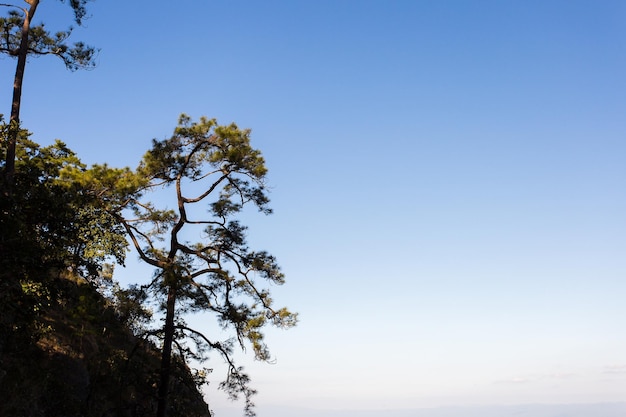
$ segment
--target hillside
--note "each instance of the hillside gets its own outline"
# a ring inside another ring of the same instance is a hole
[[[122,322],[108,301],[89,282],[59,277],[54,284],[54,298],[49,294],[44,298],[55,302],[34,307],[40,311],[31,326],[14,327],[11,335],[0,341],[0,416],[27,417],[60,416],[71,417],[85,416],[94,417],[117,416],[153,416],[156,408],[156,386],[158,375],[160,353],[155,347],[134,336]],[[190,371],[179,363],[172,383],[169,416],[209,416],[208,407],[195,385]],[[33,289],[23,286],[24,295]],[[4,304],[2,311],[10,311],[10,306]]]

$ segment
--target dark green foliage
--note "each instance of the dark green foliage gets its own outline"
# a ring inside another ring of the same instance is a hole
[[[11,193],[4,193],[0,203],[0,378],[0,415],[21,417],[40,416],[154,416],[156,406],[155,387],[157,383],[160,354],[157,347],[139,335],[150,315],[143,302],[142,292],[136,289],[122,289],[111,279],[112,269],[104,262],[110,258],[123,263],[126,250],[125,230],[114,215],[120,204],[137,185],[129,171],[95,167],[88,170],[61,141],[43,148],[29,140],[27,132],[21,130],[17,149],[16,172]],[[208,409],[195,385],[196,380],[184,363],[175,360],[171,376],[177,400],[170,404],[170,415],[209,416]],[[2,145],[5,150],[7,128],[3,126]],[[0,190],[8,189],[3,176],[0,180]]]
[[[52,55],[60,58],[68,69],[73,70],[84,68],[94,68],[96,49],[86,45],[82,42],[77,42],[70,46],[67,41],[73,31],[71,27],[64,31],[50,32],[43,23],[35,26],[31,24],[29,28],[27,50],[27,55],[32,56]],[[0,17],[0,53],[17,58],[21,52],[21,43],[23,32],[25,12],[16,7],[8,11],[6,17]],[[73,9],[76,22],[80,25],[86,14],[85,1],[70,0]]]
[[[66,3],[70,5],[73,11],[76,23],[81,26],[82,20],[87,16],[86,3],[92,0],[59,0],[63,3]]]
[[[16,162],[15,189],[11,194],[2,199],[1,241],[3,253],[2,262],[9,263],[2,270],[4,274],[17,274],[21,267],[32,269],[33,265],[38,265],[45,271],[71,269],[76,273],[86,278],[97,277],[105,258],[112,256],[119,262],[123,262],[127,245],[122,227],[109,212],[107,206],[96,193],[83,188],[79,182],[69,179],[67,173],[81,172],[85,175],[91,174],[75,155],[61,142],[42,148],[28,140],[26,132],[22,132]],[[0,188],[7,186],[0,181]]]
[[[9,381],[19,381],[25,371],[37,376],[38,398],[26,396],[5,406],[8,414],[25,413],[26,404],[46,404],[60,415],[144,415],[156,412],[161,417],[169,410],[174,415],[206,415],[206,407],[196,414],[190,410],[197,405],[199,385],[206,382],[207,373],[190,374],[188,361],[204,361],[212,351],[224,357],[229,371],[220,386],[233,399],[244,396],[246,416],[254,415],[249,376],[232,361],[234,345],[251,346],[257,359],[270,360],[262,329],[268,324],[286,328],[294,325],[297,317],[285,308],[275,308],[266,284],[282,284],[285,279],[274,257],[264,251],[251,251],[246,242],[247,228],[234,218],[248,205],[256,206],[262,213],[270,213],[264,182],[266,171],[261,153],[250,146],[248,130],[240,130],[236,125],[220,126],[214,120],[202,119],[197,124],[184,115],[171,138],[155,142],[136,171],[99,165],[88,168],[61,141],[43,148],[29,140],[27,132],[19,130],[14,174],[11,183],[0,177],[1,202],[0,235],[0,308],[4,313],[0,318],[0,374],[11,375]],[[127,248],[127,236],[144,262],[156,267],[152,282],[147,286],[122,289],[113,280],[107,260],[123,263]],[[195,312],[211,313],[222,328],[233,330],[233,339],[217,340],[187,326],[182,315]],[[156,208],[149,198],[152,190],[172,187],[176,210]],[[150,330],[151,313],[146,307],[152,299],[165,315],[164,325]],[[193,219],[191,209],[201,203],[210,210],[205,218]],[[35,370],[19,359],[25,354],[43,364]],[[204,238],[199,242],[186,242],[187,232],[196,229]],[[0,389],[9,393],[21,389],[20,383],[3,384],[0,380]],[[74,379],[58,380],[60,369],[70,369]],[[9,128],[3,126],[3,145],[9,142]],[[44,393],[58,393],[43,402]],[[185,189],[195,189],[196,195],[186,194]],[[36,408],[26,415],[40,415]]]
[[[158,381],[159,351],[151,344],[133,335],[118,319],[118,312],[113,308],[112,301],[102,297],[93,286],[82,280],[62,279],[55,283],[59,294],[57,307],[47,308],[41,319],[48,330],[39,336],[37,341],[23,345],[19,351],[4,352],[0,357],[0,415],[21,417],[58,416],[74,417],[83,416],[154,416],[156,405],[155,387]],[[170,415],[209,416],[208,409],[196,387],[194,377],[182,363],[175,362],[173,377],[173,388],[176,393],[176,401],[171,402]]]
[[[70,273],[91,280],[97,277],[103,261],[110,255],[123,261],[126,244],[122,229],[96,227],[90,234],[85,232],[85,226],[103,221],[108,215],[94,205],[94,197],[76,191],[72,185],[60,180],[61,172],[68,167],[83,168],[76,156],[60,142],[48,147],[42,148],[28,140],[27,133],[23,131],[20,133],[17,164],[18,171],[14,178],[15,184],[11,193],[4,192],[0,205],[0,281],[5,290],[0,301],[3,311],[10,312],[0,318],[0,351],[7,345],[18,341],[27,342],[37,335],[41,326],[40,315],[47,308],[53,306],[58,295],[57,280],[64,274]],[[0,190],[6,190],[9,185],[0,178]]]

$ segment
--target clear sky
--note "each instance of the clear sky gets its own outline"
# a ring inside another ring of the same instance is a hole
[[[96,70],[71,73],[53,58],[31,59],[26,70],[22,120],[40,144],[61,137],[86,163],[105,162],[116,166],[135,165],[154,139],[169,136],[181,111],[253,129],[253,143],[267,158],[274,216],[246,218],[253,246],[276,254],[287,276],[287,285],[274,289],[276,303],[300,312],[300,326],[288,331],[268,331],[268,342],[277,362],[273,366],[245,361],[258,391],[259,417],[270,417],[273,406],[319,409],[401,409],[495,405],[605,403],[626,399],[626,1],[354,0],[230,1],[220,0],[139,1],[99,0],[89,3],[91,18],[72,36],[101,48]],[[63,28],[72,20],[68,5],[45,0],[37,12],[50,28]],[[0,59],[0,113],[9,114],[14,61]],[[211,392],[210,403],[218,410],[228,402]],[[131,267],[121,278],[145,274]]]

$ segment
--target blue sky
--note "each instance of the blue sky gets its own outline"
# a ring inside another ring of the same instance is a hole
[[[626,140],[626,3],[619,1],[322,1],[155,1],[150,3],[98,0],[88,6],[92,15],[73,37],[101,48],[96,70],[72,73],[51,58],[31,59],[26,71],[22,120],[40,144],[60,137],[87,162],[134,166],[154,138],[169,136],[181,111],[253,129],[253,142],[267,158],[274,216],[248,218],[251,244],[276,254],[287,276],[287,285],[274,289],[276,301],[300,312],[300,326],[288,331],[268,331],[268,342],[278,362],[272,366],[243,359],[259,391],[259,417],[268,417],[272,406],[357,410],[528,404],[609,403],[626,399],[626,339],[624,328],[626,285]],[[51,27],[63,28],[71,21],[67,4],[45,0],[37,13]],[[0,113],[8,114],[14,61],[1,59]],[[147,273],[133,266],[119,274],[122,280]],[[231,405],[211,391],[209,400],[216,409]]]

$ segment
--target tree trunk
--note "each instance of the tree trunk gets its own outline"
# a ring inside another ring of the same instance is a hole
[[[28,51],[30,24],[34,16],[40,0],[29,0],[30,7],[24,18],[20,45],[14,81],[12,103],[7,147],[5,173],[8,186],[12,186],[15,170],[16,144],[19,133],[21,100],[23,80]]]
[[[176,294],[176,289],[174,285],[169,286],[166,310],[166,317],[164,331],[164,340],[162,352],[159,387],[158,394],[157,417],[166,417],[166,412],[168,396],[169,383],[171,372],[171,356],[173,339],[175,330],[174,321]]]

